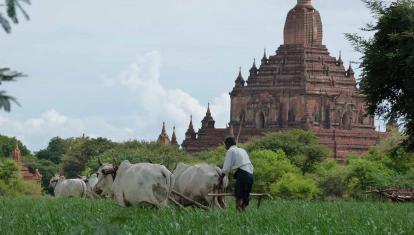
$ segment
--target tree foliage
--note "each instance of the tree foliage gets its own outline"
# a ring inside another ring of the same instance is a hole
[[[286,199],[292,199],[299,200],[297,199],[306,200],[311,200],[317,198],[320,193],[320,191],[316,184],[314,180],[298,174],[287,173],[283,175],[283,176],[279,181],[272,184],[270,193],[275,196]]]
[[[29,171],[33,173],[35,172],[35,169],[38,169],[42,176],[41,184],[45,192],[52,193],[52,191],[49,187],[49,183],[51,178],[59,171],[59,166],[56,164],[48,160],[43,159],[39,159],[34,156],[24,156],[23,159],[24,164],[28,167]]]
[[[12,156],[12,153],[17,143],[21,152],[22,156],[25,156],[30,154],[30,152],[27,148],[22,142],[18,140],[14,137],[10,137],[2,135],[0,135],[0,158],[8,158]]]
[[[269,192],[271,185],[280,180],[284,175],[288,173],[299,174],[301,173],[299,169],[291,163],[282,150],[278,150],[276,153],[270,150],[258,150],[251,153],[250,156],[255,169],[254,177],[255,181],[254,186],[255,190],[262,192]]]
[[[75,178],[86,168],[87,164],[91,161],[94,156],[97,156],[114,147],[116,145],[111,141],[104,138],[98,138],[80,137],[82,138],[70,139],[66,140],[69,146],[66,151],[62,156],[62,168],[66,177],[71,178]]]
[[[7,94],[5,90],[0,90],[0,110],[2,109],[6,111],[6,112],[10,112],[11,110],[11,104],[14,103],[17,105],[20,105],[17,100],[13,97]],[[18,72],[12,71],[8,68],[0,68],[0,84],[1,86],[3,82],[7,82],[16,81],[17,78],[25,76],[23,74]]]
[[[24,9],[22,3],[26,4],[30,4],[30,0],[4,0],[2,5],[0,2],[0,25],[7,33],[11,33],[11,22],[15,24],[19,24],[18,12],[20,12],[25,19],[29,20],[29,16]],[[4,82],[16,81],[17,78],[25,76],[23,74],[18,72],[12,71],[8,68],[0,68],[0,86]],[[0,90],[0,110],[3,109],[7,112],[11,112],[11,103],[16,103],[14,104],[20,105],[17,100],[13,97],[7,94],[4,90]]]
[[[37,183],[29,181],[27,182],[21,180],[19,173],[19,168],[18,164],[14,161],[10,159],[5,159],[0,162],[0,196],[9,196],[32,195],[41,195],[40,187],[35,184]]]
[[[347,167],[343,165],[339,165],[335,160],[331,159],[326,159],[317,166],[314,174],[308,176],[313,178],[317,183],[322,192],[322,196],[326,198],[330,197],[331,198],[342,198],[346,196],[348,191],[347,182],[345,181],[347,174]]]
[[[251,152],[255,150],[271,150],[276,152],[279,150],[283,150],[283,151],[291,162],[301,170],[303,174],[313,172],[317,164],[321,162],[329,156],[329,150],[324,146],[322,146],[317,143],[318,139],[312,132],[301,130],[292,130],[286,131],[270,133],[260,138],[253,138],[250,142],[246,144],[246,148]]]
[[[1,4],[0,7],[1,11],[0,12],[0,24],[7,33],[11,33],[11,23],[18,24],[19,22],[18,13],[21,13],[26,20],[27,20],[31,19],[23,7],[23,4],[31,4],[30,0],[3,0],[4,4]]]
[[[398,0],[392,3],[388,6],[379,0],[363,0],[371,11],[375,19],[375,23],[367,25],[364,30],[374,32],[373,38],[366,39],[356,34],[347,34],[347,38],[351,41],[357,50],[363,54],[361,66],[362,70],[360,86],[363,92],[367,96],[368,110],[370,114],[374,114],[395,120],[402,120],[404,123],[404,128],[408,136],[405,142],[411,149],[414,149],[414,2],[411,0]]]

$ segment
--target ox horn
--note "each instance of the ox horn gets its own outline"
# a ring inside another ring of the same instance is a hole
[[[118,168],[118,163],[117,159],[113,154],[112,157],[112,164],[115,170],[116,169]]]

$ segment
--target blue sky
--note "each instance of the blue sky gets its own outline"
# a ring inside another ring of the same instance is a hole
[[[0,65],[23,72],[29,76],[1,87],[21,101],[22,107],[14,107],[11,113],[0,113],[0,133],[18,137],[32,150],[36,151],[47,146],[49,139],[55,136],[68,137],[85,135],[106,137],[118,141],[135,139],[156,140],[164,120],[171,135],[173,125],[177,125],[177,135],[181,141],[192,113],[194,117],[194,124],[199,127],[208,102],[212,103],[212,112],[218,127],[224,127],[229,120],[229,100],[228,93],[232,88],[240,65],[246,78],[254,57],[261,58],[265,47],[271,55],[283,41],[283,28],[287,12],[296,4],[296,0],[263,0],[259,1],[237,0],[151,0],[73,0],[69,1],[55,0],[40,0],[27,7],[31,20],[15,26],[11,35],[0,32]],[[356,60],[360,57],[344,38],[344,33],[355,32],[366,23],[372,21],[370,14],[360,0],[314,0],[314,5],[322,15],[324,30],[324,42],[335,57],[341,49],[345,61]]]

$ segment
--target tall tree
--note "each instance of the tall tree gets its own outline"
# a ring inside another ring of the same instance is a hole
[[[25,76],[23,74],[18,72],[12,71],[8,68],[0,68],[0,86],[4,82],[16,81],[17,78]],[[8,112],[10,112],[11,108],[11,103],[13,102],[18,105],[20,105],[19,104],[15,98],[11,96],[7,95],[6,91],[2,90],[0,90],[0,110],[3,109]]]
[[[19,24],[18,12],[20,12],[26,20],[30,20],[29,16],[24,9],[21,3],[27,4],[31,4],[30,0],[2,0],[5,2],[2,4],[0,4],[0,25],[7,33],[11,33],[11,22],[15,24]],[[23,76],[23,74],[16,72],[12,71],[8,68],[0,68],[0,86],[4,82],[10,81],[14,81],[18,78]],[[7,95],[5,91],[0,90],[0,110],[3,109],[9,113],[11,109],[11,103],[13,102],[16,104],[18,104],[17,100],[14,97]]]
[[[372,32],[374,36],[367,39],[355,34],[346,34],[347,37],[355,47],[355,49],[363,54],[361,66],[362,70],[360,87],[367,97],[368,112],[389,119],[398,120],[402,120],[404,130],[408,136],[405,142],[410,149],[414,150],[414,0],[398,0],[388,5],[380,0],[362,0],[371,11],[374,17],[375,23],[369,24],[362,30]]]
[[[27,4],[31,4],[30,0],[4,0],[4,4],[0,5],[3,9],[0,12],[0,23],[3,28],[7,33],[11,32],[11,22],[18,25],[19,21],[18,16],[18,12],[20,12],[26,20],[27,20],[31,19],[25,10],[22,5],[22,3]]]

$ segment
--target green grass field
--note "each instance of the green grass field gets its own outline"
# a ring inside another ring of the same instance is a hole
[[[244,215],[236,213],[234,209],[230,208],[225,211],[214,211],[206,212],[202,210],[188,208],[181,210],[171,206],[163,209],[137,207],[127,208],[120,208],[111,200],[64,199],[44,198],[0,198],[0,234],[144,234],[414,234],[414,204],[402,204],[359,202],[311,202],[265,201],[260,209],[256,209],[255,202]]]

